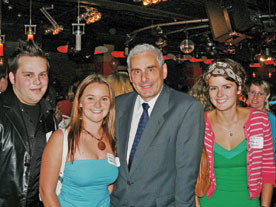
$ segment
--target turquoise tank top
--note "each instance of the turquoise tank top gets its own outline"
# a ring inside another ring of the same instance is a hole
[[[118,176],[118,168],[111,164],[109,164],[107,159],[101,159],[97,160],[75,160],[73,163],[68,161],[65,165],[63,180],[61,191],[58,197],[61,207],[110,207],[110,198],[108,189],[108,185],[112,184],[116,180]]]

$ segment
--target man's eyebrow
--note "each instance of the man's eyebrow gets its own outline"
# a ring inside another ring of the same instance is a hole
[[[150,65],[152,66],[148,66],[144,69],[150,69],[158,67],[155,65]],[[131,70],[141,70],[141,68],[131,68]]]

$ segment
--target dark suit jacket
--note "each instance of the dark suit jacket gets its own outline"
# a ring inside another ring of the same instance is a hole
[[[132,206],[139,207],[167,207],[172,206],[195,207],[194,189],[198,172],[203,144],[204,132],[204,112],[201,104],[193,98],[183,93],[164,85],[163,89],[158,98],[145,128],[138,147],[134,157],[130,171],[127,166],[127,151],[129,135],[133,110],[137,94],[136,92],[129,93],[116,98],[116,127],[115,131],[117,140],[117,150],[121,164],[119,172],[119,176],[114,186],[114,190],[111,196],[111,206],[116,207]]]

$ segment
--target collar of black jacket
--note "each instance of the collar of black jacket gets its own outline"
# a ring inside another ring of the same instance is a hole
[[[4,93],[0,94],[0,105],[5,108],[10,108],[17,107],[21,108],[20,105],[21,103],[14,93],[12,89],[13,88],[6,90]],[[42,98],[39,103],[41,107],[41,113],[50,113],[48,112],[53,111],[53,109],[49,103],[43,98]]]

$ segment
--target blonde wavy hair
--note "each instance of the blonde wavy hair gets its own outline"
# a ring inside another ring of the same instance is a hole
[[[122,94],[132,92],[133,90],[133,88],[130,82],[129,77],[127,73],[128,72],[115,72],[117,73],[113,73],[106,76],[107,81],[109,82],[113,89],[116,97]]]

